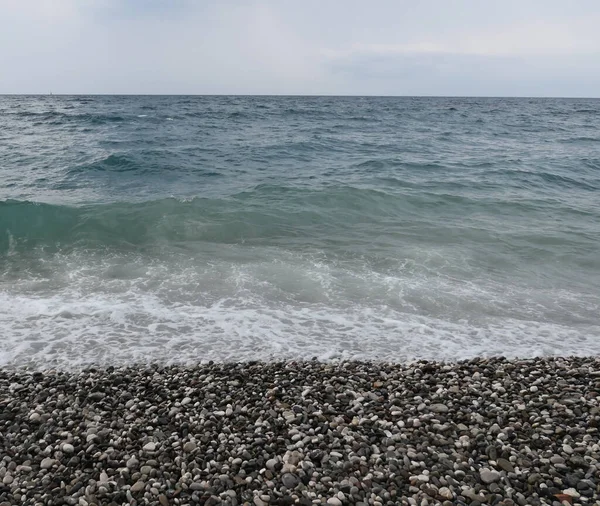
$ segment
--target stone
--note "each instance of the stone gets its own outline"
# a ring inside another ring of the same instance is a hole
[[[448,499],[449,500],[453,499],[454,495],[451,490],[447,487],[441,487],[438,491],[438,495],[444,499]]]
[[[66,454],[70,454],[74,453],[74,447],[72,444],[68,443],[64,443],[62,446],[62,452]]]
[[[449,410],[448,406],[444,404],[438,403],[437,404],[433,404],[429,406],[429,410],[435,413],[447,413]]]
[[[42,460],[40,464],[41,469],[49,469],[54,465],[55,461],[54,459],[47,457]]]
[[[497,464],[500,468],[508,473],[514,473],[515,470],[513,465],[507,460],[503,458],[498,458],[496,462],[497,462]]]
[[[482,482],[486,484],[490,484],[500,480],[501,476],[497,471],[492,470],[485,468],[484,468],[480,470],[480,477]]]
[[[453,363],[365,363],[351,360],[313,361],[233,362],[167,366],[161,364],[58,372],[49,370],[34,380],[29,372],[0,370],[0,431],[7,451],[0,459],[0,501],[23,505],[57,501],[69,506],[125,504],[257,506],[253,498],[267,506],[334,504],[368,506],[407,504],[422,506],[463,504],[504,506],[554,504],[592,504],[595,498],[600,450],[592,417],[599,416],[600,366],[600,357],[525,359],[479,358]],[[93,405],[90,389],[106,394]]]
[[[562,447],[563,451],[567,454],[569,455],[573,454],[574,451],[571,445],[567,444],[563,444]]]
[[[145,484],[144,482],[140,480],[133,484],[130,489],[132,493],[136,493],[141,491],[144,490],[145,486]]]
[[[295,488],[299,483],[299,479],[298,478],[295,474],[290,473],[286,473],[281,476],[281,480],[283,484],[286,488],[291,489]]]
[[[183,446],[183,451],[187,453],[189,453],[193,452],[196,448],[196,443],[191,441],[187,441]]]

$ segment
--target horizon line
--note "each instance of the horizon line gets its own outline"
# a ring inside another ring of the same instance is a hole
[[[533,95],[529,96],[511,95],[380,95],[370,94],[366,95],[344,94],[243,94],[181,93],[54,93],[0,93],[0,97],[52,97],[87,96],[108,97],[113,96],[150,97],[154,96],[159,97],[258,97],[272,98],[274,97],[289,98],[397,98],[471,98],[494,99],[600,99],[600,96],[573,96]]]

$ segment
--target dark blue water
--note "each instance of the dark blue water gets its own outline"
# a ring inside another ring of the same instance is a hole
[[[52,97],[0,97],[0,365],[74,365],[78,364],[306,357],[382,358],[392,360],[419,358],[454,359],[479,355],[525,356],[600,353],[600,100],[538,99],[267,97]]]

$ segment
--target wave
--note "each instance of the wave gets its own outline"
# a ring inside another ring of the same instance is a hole
[[[464,241],[475,232],[483,243],[494,241],[500,229],[511,235],[512,223],[519,224],[522,216],[529,216],[530,230],[545,226],[549,212],[561,212],[564,221],[575,209],[562,202],[538,200],[504,200],[466,196],[463,190],[455,193],[400,186],[402,194],[368,188],[344,187],[328,187],[321,189],[294,188],[282,186],[259,185],[251,189],[223,198],[192,198],[185,200],[173,198],[136,202],[118,202],[72,206],[12,200],[0,201],[0,254],[42,247],[57,250],[77,248],[111,248],[124,249],[168,246],[185,248],[196,243],[294,244],[302,248],[314,243],[367,244],[373,239],[402,245],[402,237],[423,241]],[[591,228],[597,213],[585,217]],[[490,220],[488,216],[502,216],[502,221]],[[588,225],[577,216],[584,231]],[[453,229],[454,239],[447,233]]]
[[[80,113],[70,113],[58,111],[19,111],[17,112],[11,112],[6,114],[24,118],[32,118],[38,121],[46,121],[53,124],[68,123],[79,123],[96,125],[109,123],[122,122],[126,121],[128,117],[116,114]]]
[[[558,190],[575,189],[575,190],[596,191],[600,188],[600,180],[594,179],[580,175],[575,171],[571,170],[569,176],[546,171],[536,167],[536,171],[521,169],[512,169],[503,168],[487,171],[484,175],[489,179],[493,179],[498,184],[513,185],[517,182],[519,186],[524,186],[531,190],[538,189],[543,189],[547,187],[553,187]],[[587,167],[594,169],[594,160],[583,160],[583,164]],[[585,176],[591,175],[594,176],[594,172],[586,171]]]
[[[368,211],[389,214],[396,213],[394,198],[378,192],[349,189],[345,191],[313,192],[266,186],[223,199],[195,198],[186,201],[171,198],[135,203],[120,203],[71,206],[11,200],[0,202],[0,252],[6,253],[11,249],[25,250],[37,247],[68,249],[73,247],[102,248],[134,248],[168,243],[172,245],[199,242],[234,243],[287,237],[292,238],[302,236],[309,238],[312,233],[323,233],[323,229],[330,227],[349,230],[351,221],[356,223],[374,221]]]
[[[115,154],[111,154],[92,163],[77,166],[70,169],[68,174],[75,174],[86,173],[92,171],[113,171],[120,172],[143,171],[144,169],[142,166],[131,158],[123,155]]]

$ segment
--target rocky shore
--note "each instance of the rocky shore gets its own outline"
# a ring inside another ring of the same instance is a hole
[[[426,362],[408,364],[291,362],[210,364],[191,367],[138,367],[71,372],[49,371],[32,373],[0,371],[0,505],[185,505],[189,504],[270,506],[298,504],[359,505],[479,505],[600,504],[600,358],[565,358],[513,360],[498,358],[446,364]]]

